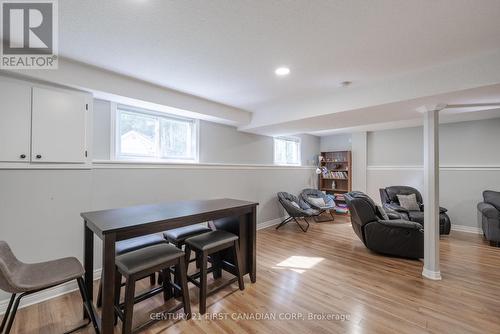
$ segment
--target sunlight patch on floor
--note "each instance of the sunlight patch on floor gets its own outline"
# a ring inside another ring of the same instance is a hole
[[[308,269],[313,267],[319,263],[324,260],[324,258],[318,257],[294,256],[292,256],[277,264],[276,267],[278,269],[289,269],[298,273],[304,273]]]

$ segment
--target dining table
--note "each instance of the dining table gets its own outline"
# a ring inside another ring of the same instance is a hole
[[[101,316],[96,315],[101,333],[106,334],[114,333],[114,291],[115,269],[115,244],[119,241],[150,234],[158,233],[177,228],[229,217],[237,217],[238,223],[237,231],[239,238],[239,244],[241,264],[241,270],[244,275],[249,274],[252,283],[256,283],[256,216],[258,203],[254,202],[227,198],[219,199],[172,201],[163,203],[133,206],[81,213],[84,223],[84,280],[87,293],[92,303],[93,297],[94,253],[94,235],[102,240],[102,268],[101,272],[102,288],[102,301]]]

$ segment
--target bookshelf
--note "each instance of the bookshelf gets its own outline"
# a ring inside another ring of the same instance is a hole
[[[323,171],[322,173],[318,175],[318,186],[320,190],[335,197],[335,203],[337,204],[336,215],[349,215],[343,194],[352,191],[352,174],[351,151],[334,151],[332,152],[321,152],[320,156],[322,157],[320,165]]]

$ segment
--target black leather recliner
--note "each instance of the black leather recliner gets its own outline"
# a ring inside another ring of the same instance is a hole
[[[424,225],[424,207],[421,193],[415,188],[407,186],[393,186],[379,189],[382,205],[387,210],[392,210],[397,212],[402,216],[400,218],[420,223],[420,224]],[[421,210],[410,211],[400,206],[397,195],[410,195],[415,193],[417,202]],[[440,235],[447,235],[450,233],[451,225],[450,218],[446,213],[447,209],[440,207]]]
[[[479,217],[483,232],[485,237],[490,243],[490,245],[500,247],[500,192],[487,190],[483,192],[483,202],[478,203],[477,208],[479,212]]]
[[[414,259],[423,258],[424,254],[424,237],[423,226],[418,223],[400,219],[400,215],[393,212],[387,212],[381,207],[376,205],[370,197],[363,193],[355,191],[345,194],[345,199],[351,213],[351,223],[354,231],[368,249],[383,254]]]

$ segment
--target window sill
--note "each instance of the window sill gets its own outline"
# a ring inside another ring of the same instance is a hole
[[[151,159],[140,157],[121,157],[119,158],[115,158],[111,160],[100,160],[100,162],[123,163],[129,163],[150,164],[196,164],[200,163],[198,159],[159,159],[151,158]]]
[[[316,169],[316,166],[287,165],[265,164],[243,164],[221,163],[210,163],[188,162],[177,162],[155,161],[150,162],[133,160],[93,160],[93,168],[96,169],[131,168],[138,169],[143,168],[147,169],[148,168],[195,169]]]
[[[295,164],[277,163],[274,163],[275,166],[286,166],[299,167],[303,166],[299,163]]]

